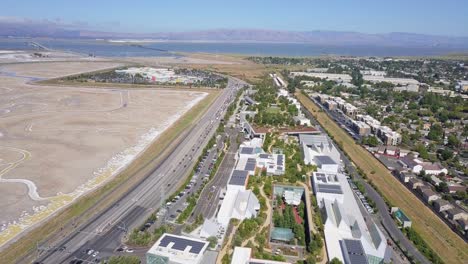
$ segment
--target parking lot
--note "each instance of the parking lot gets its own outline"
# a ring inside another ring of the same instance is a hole
[[[187,200],[189,196],[194,194],[199,191],[203,184],[203,182],[207,181],[215,163],[221,152],[224,147],[224,143],[225,135],[221,135],[216,138],[216,144],[212,148],[208,150],[207,154],[203,156],[197,167],[195,169],[195,173],[192,178],[190,182],[185,186],[184,190],[177,194],[173,199],[162,206],[157,215],[158,223],[169,222],[174,224],[179,214],[188,206]]]

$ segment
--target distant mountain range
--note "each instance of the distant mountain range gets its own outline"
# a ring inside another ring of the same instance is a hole
[[[429,47],[450,49],[457,50],[468,50],[468,37],[459,37],[441,36],[407,33],[367,34],[368,33],[329,31],[286,31],[270,30],[248,29],[223,29],[183,32],[164,32],[144,34],[126,33],[106,32],[68,28],[55,23],[33,23],[30,21],[0,21],[0,37],[39,37],[58,38],[105,39],[127,39],[138,40],[147,39],[165,41],[175,41],[238,42],[306,43],[320,45],[325,45],[344,46],[349,45],[372,46],[407,47]]]

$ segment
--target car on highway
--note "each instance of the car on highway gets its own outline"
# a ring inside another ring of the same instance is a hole
[[[93,257],[97,257],[97,256],[100,252],[99,251],[95,251],[92,255]]]
[[[127,251],[125,252],[129,253],[133,253],[135,251],[131,248],[129,248],[125,250]]]

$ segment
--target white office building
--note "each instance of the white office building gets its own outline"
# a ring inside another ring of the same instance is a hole
[[[302,134],[298,136],[302,147],[303,152],[303,156],[305,164],[310,164],[319,166],[324,165],[328,165],[323,162],[328,162],[328,159],[321,162],[319,158],[315,158],[318,156],[328,156],[335,164],[340,164],[340,154],[332,142],[326,135],[322,134],[318,135],[306,134]]]
[[[217,220],[222,226],[227,227],[231,218],[242,220],[255,217],[260,209],[260,205],[258,200],[251,190],[228,190],[225,195],[224,199],[217,216]]]
[[[314,173],[312,179],[312,184],[317,200],[318,205],[321,209],[324,220],[324,228],[326,247],[329,259],[337,258],[344,263],[381,263],[381,261],[389,261],[391,253],[383,234],[376,225],[370,218],[364,218],[359,208],[359,205],[346,178],[343,174],[320,171]]]
[[[242,220],[246,218],[251,218],[256,216],[259,209],[261,208],[258,200],[251,190],[247,190],[246,188],[248,181],[249,175],[248,171],[240,170],[234,170],[232,173],[227,186],[227,190],[217,216],[217,222],[226,227],[228,225],[231,218]]]

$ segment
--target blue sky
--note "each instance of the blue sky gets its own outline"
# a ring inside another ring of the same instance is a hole
[[[314,30],[355,31],[369,33],[405,32],[460,36],[468,36],[468,0],[462,0],[353,0],[291,0],[287,1],[239,0],[234,1],[212,0],[166,0],[162,1],[154,0],[115,0],[111,1],[103,0],[62,0],[58,1],[52,0],[29,1],[21,0],[0,0],[0,15],[3,19],[24,18],[35,20],[50,20],[69,24],[86,25],[90,29],[123,32],[136,32],[183,31],[228,28],[248,28],[305,31]]]

